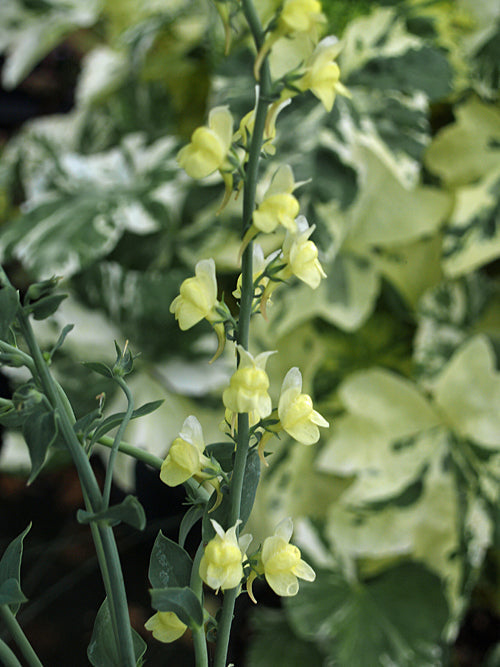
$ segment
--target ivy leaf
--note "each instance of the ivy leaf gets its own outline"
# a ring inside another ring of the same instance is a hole
[[[248,650],[245,664],[249,667],[290,667],[290,665],[304,665],[309,664],[318,667],[324,664],[325,656],[320,653],[317,645],[300,637],[293,631],[281,610],[265,608],[259,608],[251,615],[252,638]]]
[[[92,636],[87,651],[87,656],[90,662],[93,667],[122,667],[122,663],[120,655],[116,645],[111,615],[107,598],[106,597],[97,614],[94,625]],[[138,666],[142,664],[142,657],[147,649],[147,645],[137,632],[131,628],[133,645],[136,662]]]
[[[442,436],[434,429],[442,422],[430,403],[413,383],[391,372],[380,369],[373,369],[352,374],[339,387],[339,396],[348,413],[338,418],[333,434],[318,457],[318,470],[346,476],[356,474],[357,479],[350,493],[359,498],[361,493],[365,500],[389,498],[400,493],[420,475],[432,452],[440,451],[444,445],[438,448],[437,444]]]
[[[456,432],[489,450],[498,450],[500,446],[500,412],[498,408],[500,404],[500,373],[496,371],[495,355],[491,345],[485,336],[479,334],[463,344],[453,356],[437,380],[434,386],[435,400]]]
[[[191,559],[183,547],[166,537],[160,531],[155,541],[151,554],[148,574],[152,587],[157,589],[173,587],[180,588],[189,586],[190,577],[193,564]]]
[[[301,586],[297,596],[285,600],[287,615],[295,632],[303,639],[320,641],[328,646],[330,659],[341,665],[355,665],[359,667],[370,667],[383,661],[403,667],[439,667],[444,657],[442,651],[443,631],[448,618],[448,609],[443,593],[440,579],[421,565],[414,563],[404,563],[363,584],[359,582],[347,582],[339,572],[319,571],[315,582]]]
[[[154,609],[164,612],[169,611],[174,612],[182,622],[192,628],[199,627],[203,624],[203,610],[199,600],[193,591],[188,587],[168,587],[170,588],[153,589],[150,591],[152,599],[152,605]]]
[[[25,530],[8,545],[0,561],[0,604],[8,604],[15,615],[18,610],[21,602],[27,601],[20,588],[20,572],[23,549],[23,541],[31,527],[31,522]]]
[[[77,513],[77,520],[82,524],[88,524],[92,522],[102,522],[112,526],[118,525],[119,523],[123,522],[139,530],[143,530],[146,525],[146,516],[143,508],[136,496],[128,495],[121,503],[112,506],[105,510],[94,513],[79,509]]]

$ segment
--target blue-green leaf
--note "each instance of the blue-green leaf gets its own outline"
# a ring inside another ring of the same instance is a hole
[[[87,656],[90,662],[93,667],[122,667],[122,662],[116,646],[111,615],[107,598],[106,597],[98,612],[95,621],[91,640],[87,649]],[[135,657],[137,665],[142,664],[142,657],[146,651],[147,645],[137,632],[132,629],[132,637]]]
[[[148,576],[153,588],[183,587],[189,585],[192,567],[192,560],[184,549],[178,544],[166,537],[160,531],[156,539],[151,553]]]
[[[152,604],[153,608],[163,612],[170,611],[175,613],[181,621],[192,628],[198,627],[203,624],[203,609],[198,598],[192,590],[188,587],[174,587],[170,588],[151,589]]]
[[[17,311],[19,307],[19,298],[16,290],[9,286],[3,286],[0,290],[0,339],[5,340],[7,336],[9,328],[14,320]]]
[[[143,530],[146,525],[146,516],[143,507],[135,496],[129,495],[120,503],[110,507],[106,510],[94,513],[88,512],[84,510],[78,510],[77,515],[77,520],[83,524],[88,524],[91,522],[102,522],[112,526],[116,525],[123,522],[139,530]]]
[[[26,600],[20,588],[20,572],[23,549],[23,541],[31,527],[31,522],[25,530],[8,545],[0,561],[0,604],[9,604],[14,614],[17,613],[20,603]]]

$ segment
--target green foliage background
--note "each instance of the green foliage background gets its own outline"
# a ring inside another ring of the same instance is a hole
[[[305,386],[333,426],[318,447],[306,448],[281,439],[261,483],[250,525],[257,538],[272,533],[277,521],[290,514],[296,526],[296,541],[318,570],[318,579],[286,604],[282,613],[257,609],[248,665],[291,665],[287,655],[315,655],[316,665],[445,665],[487,556],[496,565],[496,578],[485,583],[491,611],[499,614],[500,340],[500,108],[499,104],[500,10],[494,0],[374,2],[330,0],[323,2],[331,29],[344,43],[338,64],[353,98],[340,98],[328,115],[312,96],[296,99],[279,117],[277,156],[292,165],[297,180],[312,179],[299,193],[328,277],[314,293],[298,283],[274,297],[268,324],[255,320],[254,339],[262,349],[279,349],[269,366],[275,392],[290,365],[302,366]],[[77,325],[54,364],[85,411],[91,409],[96,387],[86,390],[86,370],[73,370],[88,349],[106,361],[112,337],[128,338],[143,359],[131,383],[139,403],[164,396],[166,406],[128,432],[128,438],[161,456],[194,404],[207,436],[216,440],[222,413],[218,392],[227,380],[228,366],[223,359],[206,371],[212,340],[196,333],[180,336],[167,307],[200,258],[214,256],[227,296],[234,289],[237,271],[239,200],[216,217],[222,189],[217,179],[195,184],[176,168],[175,153],[213,104],[225,103],[242,115],[254,104],[247,37],[238,25],[230,57],[224,59],[217,13],[201,1],[138,2],[68,2],[5,0],[0,8],[0,49],[5,53],[4,86],[16,87],[39,60],[65,38],[82,56],[74,110],[63,116],[41,118],[26,124],[2,149],[0,168],[0,195],[3,217],[0,240],[2,262],[18,262],[31,280],[62,274],[73,297],[39,333],[49,343],[68,319]],[[18,445],[13,437],[2,466],[19,465]],[[121,484],[131,485],[130,467],[122,461]],[[264,16],[273,3],[259,2]]]

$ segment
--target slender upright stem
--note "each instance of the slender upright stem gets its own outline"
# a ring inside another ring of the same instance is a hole
[[[270,77],[267,59],[260,68],[262,73],[248,160],[246,166],[243,204],[242,237],[252,223],[258,177],[259,165],[267,112],[270,101]],[[238,438],[235,459],[230,488],[230,513],[229,524],[234,526],[240,517],[241,509],[241,500],[245,470],[249,446],[249,415],[241,412],[238,416]],[[247,350],[249,346],[250,321],[254,296],[252,259],[253,255],[252,243],[249,243],[242,256],[242,283],[237,338],[240,345]],[[225,667],[226,663],[235,602],[238,594],[238,587],[225,591],[221,615],[218,626],[217,643],[215,655],[215,667]],[[242,8],[258,49],[262,44],[264,38],[262,28],[254,7],[252,0],[242,0]]]
[[[19,661],[13,652],[9,647],[4,641],[0,639],[0,663],[7,667],[23,667]]]
[[[67,403],[61,399],[61,392],[51,374],[36,340],[28,317],[20,307],[18,314],[18,323],[33,360],[37,374],[45,393],[55,412],[57,424],[75,464],[84,493],[87,510],[93,513],[103,509],[103,501],[97,481],[87,456],[74,431]],[[92,531],[109,604],[116,621],[116,629],[115,638],[118,651],[120,653],[123,667],[135,667],[136,663],[123,576],[114,534],[110,526],[100,525]],[[100,539],[96,541],[96,534]]]
[[[204,625],[192,629],[193,640],[195,652],[196,667],[208,667],[208,659],[207,644]],[[199,565],[204,552],[203,543],[201,542],[194,558],[190,581],[190,587],[199,599],[203,607],[203,583],[199,574]]]
[[[0,616],[5,623],[14,640],[19,648],[30,667],[44,667],[36,654],[13,613],[8,605],[0,605]]]
[[[130,390],[122,377],[115,377],[115,380],[119,385],[125,394],[127,399],[127,410],[115,436],[107,467],[103,493],[103,509],[107,508],[109,504],[114,465],[120,442],[121,442],[125,429],[131,419],[134,408],[134,401]]]

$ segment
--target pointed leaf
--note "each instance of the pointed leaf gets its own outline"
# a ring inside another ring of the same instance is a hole
[[[189,585],[193,562],[187,553],[182,547],[165,536],[160,531],[155,541],[151,554],[148,576],[153,588],[183,587]]]
[[[93,435],[92,439],[92,443],[98,442],[96,441],[117,426],[119,426],[125,416],[126,412],[120,412],[109,416],[98,426]],[[130,420],[135,419],[150,414],[159,408],[164,401],[162,400],[155,401],[149,402],[139,408],[133,411]]]
[[[0,340],[5,340],[8,334],[8,330],[15,318],[19,305],[19,298],[16,290],[9,286],[3,286],[0,290]]]
[[[185,543],[187,536],[192,528],[196,523],[199,520],[203,517],[204,511],[203,506],[199,506],[193,505],[188,510],[183,516],[179,530],[179,545],[183,547]]]
[[[20,587],[20,572],[23,549],[23,541],[31,527],[31,522],[25,530],[8,545],[0,561],[0,591],[5,595],[10,595],[17,596],[22,595]],[[19,603],[24,600],[19,599],[7,603],[11,605],[12,612],[17,613]],[[17,587],[10,583],[6,583],[13,581],[17,583]]]
[[[38,475],[45,462],[49,448],[56,443],[59,434],[56,421],[54,417],[54,412],[47,412],[44,404],[39,404],[40,409],[33,413],[27,416],[22,426],[23,435],[28,446],[32,466],[29,478],[27,484],[31,484]]]
[[[146,516],[143,508],[136,496],[128,495],[121,503],[114,505],[103,511],[92,513],[82,510],[78,510],[77,515],[77,520],[83,524],[88,524],[91,522],[102,522],[112,526],[116,525],[123,522],[139,530],[143,530],[146,525]]]
[[[83,362],[83,365],[93,371],[108,378],[112,378],[113,376],[111,369],[103,363],[99,362]]]
[[[171,611],[175,613],[183,623],[192,628],[200,627],[203,623],[203,611],[200,602],[193,591],[188,587],[171,587],[173,588],[151,589],[152,604],[153,608],[159,611]]]
[[[115,641],[110,611],[108,602],[106,598],[99,609],[95,621],[92,636],[87,651],[87,656],[90,662],[93,667],[122,667],[122,662]],[[132,637],[135,657],[137,664],[142,664],[141,660],[148,646],[136,631],[132,629]]]

